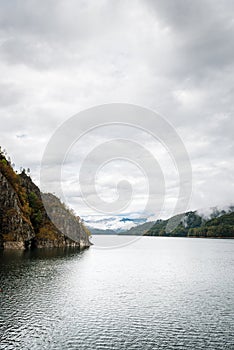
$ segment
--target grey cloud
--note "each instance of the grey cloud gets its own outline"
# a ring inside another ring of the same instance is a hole
[[[22,63],[38,69],[55,69],[57,66],[61,68],[64,63],[75,65],[82,64],[84,57],[89,60],[95,55],[97,61],[99,55],[105,54],[106,45],[108,42],[109,50],[114,50],[114,41],[116,37],[125,38],[119,32],[117,27],[122,14],[117,4],[104,1],[103,4],[93,1],[77,1],[73,0],[68,2],[61,0],[56,1],[52,0],[42,3],[36,0],[21,2],[17,0],[8,3],[2,0],[2,9],[0,19],[2,45],[1,46],[1,58],[12,64]],[[99,44],[91,43],[94,38]],[[107,52],[107,57],[111,54]]]
[[[34,178],[38,179],[40,161],[46,145],[58,125],[77,112],[91,106],[115,101],[139,104],[156,110],[170,121],[181,137],[188,149],[194,172],[194,194],[191,207],[195,209],[200,206],[201,201],[213,205],[230,200],[233,196],[233,152],[234,112],[233,103],[234,81],[234,22],[233,17],[234,1],[202,0],[193,1],[189,0],[154,0],[127,2],[123,1],[75,1],[51,0],[42,2],[37,0],[29,1],[1,1],[0,28],[0,87],[1,145],[6,148],[16,164],[31,168]],[[77,152],[68,159],[66,176],[70,179],[71,187],[78,161],[86,154],[82,143]],[[168,174],[168,201],[170,206],[176,196],[176,181],[169,166],[166,162]],[[120,131],[105,130],[96,137],[100,143],[117,136]],[[76,204],[77,211],[82,211],[68,183],[66,188],[68,197]],[[147,137],[135,131],[137,137],[142,146],[148,142]],[[95,141],[92,134],[86,136],[84,143],[93,146]],[[107,182],[100,185],[110,193],[112,185],[106,176]],[[132,176],[138,177],[137,186],[141,188],[141,178],[133,171]],[[134,131],[125,130],[122,134],[129,138]],[[164,154],[159,150],[158,160],[164,159]],[[106,149],[106,158],[111,154],[111,150]],[[114,174],[117,167],[113,167]]]
[[[233,64],[234,46],[233,47],[234,25],[233,19],[234,3],[231,1],[200,1],[180,0],[175,2],[168,0],[164,1],[156,0],[150,0],[146,2],[149,8],[154,10],[157,19],[166,27],[170,28],[176,48],[177,56],[172,73],[183,79],[188,76],[196,81],[204,79],[204,74],[215,69],[221,69]]]
[[[14,105],[20,102],[21,101],[24,94],[21,90],[19,86],[18,88],[15,84],[12,84],[8,82],[0,82],[0,92],[1,90],[0,99],[0,106],[3,107],[12,106],[13,103]]]

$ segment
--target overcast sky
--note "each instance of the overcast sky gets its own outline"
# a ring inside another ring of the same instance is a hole
[[[0,143],[7,151],[16,165],[31,168],[32,178],[39,184],[40,162],[46,146],[57,127],[73,115],[92,106],[114,102],[122,102],[140,105],[156,111],[170,122],[182,139],[187,149],[193,169],[193,193],[189,209],[233,203],[234,187],[234,136],[234,2],[226,0],[175,0],[112,1],[108,0],[50,0],[46,1],[32,0],[0,0],[0,116],[1,120]],[[140,216],[147,188],[143,174],[129,164],[120,163],[110,164],[97,175],[97,188],[105,200],[111,201],[115,195],[117,181],[125,178],[137,187],[133,205],[122,213],[134,217]],[[85,207],[80,200],[78,189],[74,184],[74,176],[79,165],[71,161],[64,171],[64,193],[69,205],[85,218],[103,223],[100,227],[105,227],[105,215],[101,216]],[[168,216],[176,197],[176,177],[163,149],[155,145],[143,135],[138,135],[138,141],[146,147],[154,148],[167,181],[167,194],[163,217]],[[101,140],[113,137],[115,130],[102,130],[88,136],[76,149],[77,163],[92,144],[99,144]],[[111,228],[120,227],[116,218]],[[125,132],[131,134],[131,130]]]

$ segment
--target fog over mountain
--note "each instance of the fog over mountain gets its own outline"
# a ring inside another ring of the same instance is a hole
[[[193,191],[188,210],[233,204],[234,190],[234,144],[233,140],[234,128],[233,112],[234,82],[234,2],[227,0],[170,1],[166,0],[125,1],[63,0],[37,1],[2,1],[0,20],[0,113],[1,123],[0,134],[1,146],[7,150],[16,166],[30,167],[32,179],[39,185],[40,164],[45,148],[56,129],[73,115],[92,106],[114,102],[137,104],[156,111],[168,120],[181,138],[188,152],[193,172]],[[79,168],[85,156],[95,147],[103,142],[120,136],[138,142],[151,152],[162,169],[166,184],[165,202],[159,217],[166,218],[171,216],[178,194],[178,178],[176,168],[165,149],[148,135],[130,128],[113,126],[94,130],[79,140],[68,153],[62,172],[62,186],[65,200],[87,223],[99,228],[122,229],[126,230],[142,218],[142,211],[147,201],[147,180],[143,172],[133,164],[122,160],[110,162],[97,171],[96,188],[102,199],[110,203],[119,196],[116,189],[119,180],[127,180],[133,186],[133,202],[116,217],[97,212],[85,204],[81,194],[78,179]],[[160,214],[156,203],[154,211],[142,219],[150,221]],[[121,221],[124,217],[134,221]]]

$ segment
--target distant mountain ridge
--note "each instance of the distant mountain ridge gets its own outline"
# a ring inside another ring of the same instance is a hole
[[[128,228],[145,223],[146,223],[147,219],[148,218],[143,217],[139,217],[135,218],[124,216],[125,217],[118,216],[115,216],[111,217],[100,219],[96,221],[89,218],[85,221],[86,225],[92,233],[93,235],[100,234],[106,235],[111,234],[117,234],[123,232],[125,232]]]
[[[140,225],[135,226],[126,231],[118,233],[120,235],[142,235],[146,233],[154,224],[154,222],[147,222]]]
[[[116,231],[109,229],[100,229],[88,226],[87,227],[93,236],[94,235],[116,235],[117,233]]]

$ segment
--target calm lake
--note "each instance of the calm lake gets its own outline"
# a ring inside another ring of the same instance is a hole
[[[80,253],[74,250],[41,250],[30,252],[0,252],[0,287],[4,290],[0,295],[0,349],[47,349],[78,349],[112,349],[116,350],[127,349],[169,349],[208,350],[234,349],[234,322],[233,318],[234,308],[234,240],[143,237],[132,244],[116,249],[98,249],[94,246]],[[111,245],[111,240],[124,242],[128,242],[128,237],[112,237],[94,236],[93,241],[98,246],[100,242],[105,243],[107,247]]]

